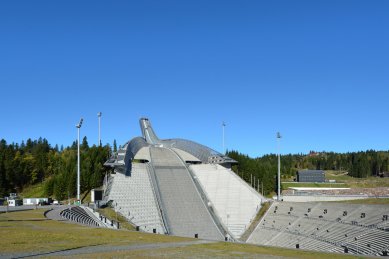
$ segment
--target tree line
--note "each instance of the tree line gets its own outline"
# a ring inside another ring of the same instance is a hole
[[[77,157],[77,142],[68,147],[52,147],[46,139],[39,138],[37,141],[29,139],[19,145],[14,143],[8,144],[4,139],[0,140],[0,198],[12,192],[20,192],[27,186],[43,182],[45,195],[61,200],[75,196],[76,192]],[[293,178],[299,169],[314,169],[347,171],[350,176],[361,178],[371,176],[377,176],[382,172],[389,171],[389,151],[379,151],[369,150],[364,152],[341,153],[327,152],[303,154],[290,154],[281,156],[281,177],[287,179]],[[274,153],[255,158],[249,156],[233,150],[227,151],[227,155],[239,163],[231,168],[248,183],[267,194],[272,193],[275,189],[277,169],[277,157]],[[83,192],[102,185],[103,180],[106,170],[103,164],[117,149],[115,140],[112,151],[110,145],[100,146],[89,146],[86,136],[80,144],[81,166],[81,192]]]
[[[288,179],[295,177],[298,170],[304,169],[333,170],[346,171],[351,177],[365,178],[371,176],[378,176],[383,172],[389,171],[389,151],[379,151],[370,150],[362,152],[336,153],[334,152],[323,152],[317,153],[312,151],[308,154],[289,154],[281,156],[281,178]],[[273,154],[265,155],[261,157],[253,158],[234,150],[226,152],[226,155],[239,162],[232,167],[233,171],[246,181],[257,189],[262,190],[262,186],[265,195],[275,191],[276,187],[277,163],[277,155]]]
[[[75,196],[76,192],[77,156],[77,143],[75,142],[69,147],[59,149],[58,146],[52,147],[46,139],[39,138],[38,140],[34,140],[29,139],[25,142],[23,141],[20,145],[15,143],[9,144],[3,139],[0,142],[0,197],[3,197],[12,192],[21,192],[27,186],[39,183],[44,182],[44,187],[45,195],[61,200]],[[80,144],[80,155],[81,161],[80,166],[81,174],[80,178],[81,184],[81,193],[96,187],[101,186],[106,170],[102,164],[110,157],[111,149],[109,145],[103,146],[89,146],[85,136],[83,140]]]

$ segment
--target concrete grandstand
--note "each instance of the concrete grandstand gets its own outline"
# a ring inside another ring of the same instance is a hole
[[[382,256],[388,254],[389,244],[389,223],[388,219],[389,209],[387,205],[367,205],[351,204],[328,202],[287,202],[274,202],[249,238],[247,242],[255,244],[312,250],[356,254]]]
[[[135,137],[118,150],[116,155],[104,164],[113,168],[113,173],[105,178],[104,185],[104,201],[113,205],[114,209],[143,231],[189,237],[195,237],[213,240],[237,240],[244,234],[260,209],[264,198],[232,171],[231,167],[236,161],[210,148],[192,141],[181,139],[170,139],[162,140],[158,138],[147,118],[141,118],[140,123],[142,137]]]

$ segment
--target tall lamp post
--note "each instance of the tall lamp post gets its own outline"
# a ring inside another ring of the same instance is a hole
[[[81,203],[80,202],[80,129],[82,125],[83,119],[84,118],[81,118],[79,123],[76,126],[76,127],[78,131],[78,141],[77,145],[78,149],[77,164],[77,204]]]
[[[98,146],[101,146],[101,119],[102,113],[100,112],[97,114],[98,118]]]
[[[278,165],[277,182],[277,201],[281,201],[280,188],[281,190],[280,185],[280,142],[281,136],[279,132],[277,132],[277,147],[278,151],[277,149],[278,155]]]
[[[222,142],[223,148],[222,146],[223,150],[222,151],[224,156],[225,152],[225,127],[226,125],[224,121],[222,123],[223,134],[222,136],[223,138],[222,137]]]

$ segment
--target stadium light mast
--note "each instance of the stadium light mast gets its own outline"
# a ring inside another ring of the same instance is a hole
[[[98,146],[101,146],[101,119],[102,113],[100,112],[97,114],[98,118]]]
[[[223,146],[222,145],[223,150],[222,151],[224,156],[225,152],[225,127],[226,125],[224,121],[222,123],[222,127],[223,131],[221,132],[223,132],[222,139],[222,144]]]
[[[277,138],[277,146],[278,160],[278,164],[277,181],[277,201],[281,201],[280,190],[280,142],[281,136],[279,132],[278,131],[276,136]]]
[[[78,140],[77,145],[78,149],[77,158],[77,202],[79,205],[80,199],[80,129],[82,125],[83,121],[83,118],[81,118],[79,123],[76,126],[78,133]]]

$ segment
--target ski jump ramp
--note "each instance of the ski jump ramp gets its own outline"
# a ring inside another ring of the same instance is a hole
[[[232,171],[230,167],[238,162],[210,148],[195,142],[183,139],[170,139],[162,140],[158,138],[148,118],[142,118],[139,120],[142,136],[134,138],[123,145],[114,156],[104,164],[113,168],[113,173],[105,179],[104,187],[105,191],[104,198],[106,202],[110,201],[114,209],[143,231],[189,237],[195,237],[212,240],[238,240],[248,228],[261,207],[261,203],[264,198]]]

